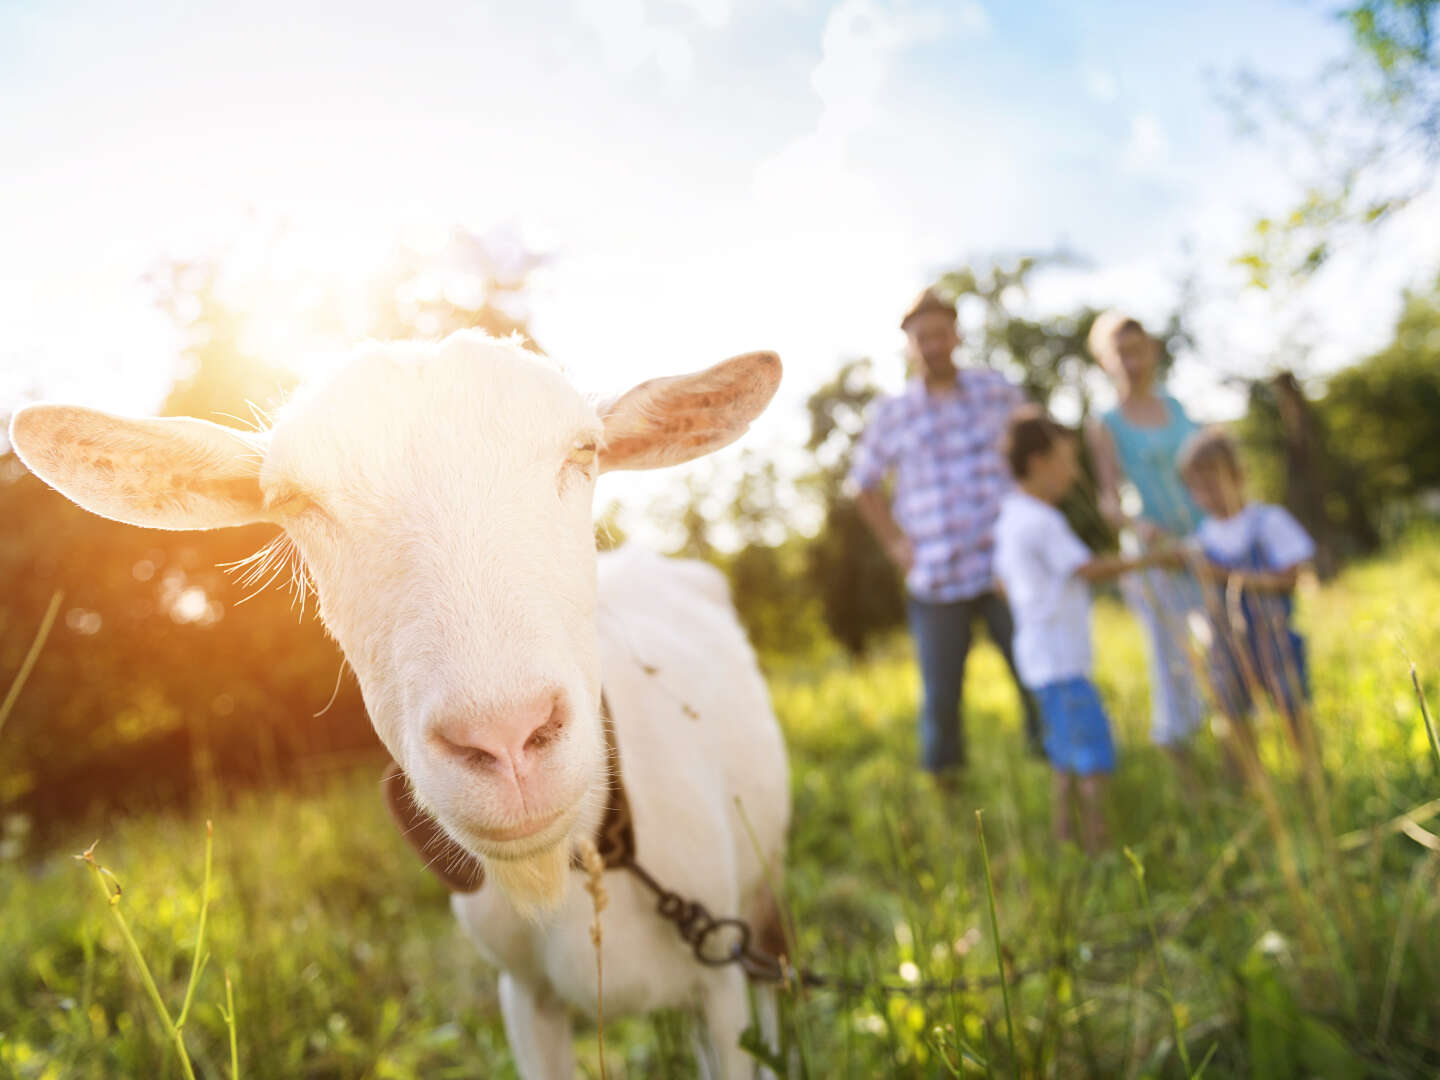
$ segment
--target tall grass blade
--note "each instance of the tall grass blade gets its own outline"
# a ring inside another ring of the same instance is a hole
[[[1204,1074],[1219,1048],[1219,1041],[1212,1043],[1193,1074],[1192,1080],[1202,1080]]]
[[[206,959],[203,949],[210,894],[213,845],[213,827],[211,821],[206,820],[206,841],[204,871],[200,910],[191,972],[176,1027],[182,1029],[188,1016],[197,984]]]
[[[4,698],[0,703],[0,730],[2,732],[21,691],[26,683],[50,633],[64,596],[63,590],[56,590],[53,595],[29,648]]]
[[[1437,735],[1436,728],[1429,709],[1427,700],[1421,687],[1415,663],[1411,662],[1410,667],[1411,680],[1419,702],[1422,717],[1438,775],[1440,773],[1440,739]]]
[[[1429,882],[1440,869],[1440,858],[1433,854],[1416,865],[1392,943],[1378,1017],[1376,1039],[1381,1045],[1387,1041],[1392,1020],[1396,995],[1410,936],[1419,902],[1429,888]]]
[[[1139,892],[1154,956],[1161,977],[1163,992],[1169,1008],[1177,1050],[1186,1075],[1191,1080],[1195,1080],[1196,1075],[1192,1069],[1184,1036],[1182,1020],[1156,929],[1146,881],[1144,863],[1127,845],[1123,851],[1132,866]]]
[[[1002,992],[1012,1070],[1018,1074],[1019,1065],[1011,1006],[997,915],[990,864],[983,826],[983,810],[976,809],[975,813],[977,834],[981,852],[985,878],[989,912],[996,957],[997,970]]]
[[[93,991],[95,960],[95,940],[90,920],[82,920],[80,931],[82,949],[84,960],[81,995],[78,1009],[74,1011],[72,1021],[80,1032],[84,1032],[90,1023],[90,1011]],[[72,1075],[72,1068],[81,1043],[80,1037],[72,1037],[61,1067],[60,1076],[65,1077]]]
[[[184,1074],[189,1080],[195,1080],[195,1074],[180,1030],[172,1019],[141,951],[120,908],[121,893],[118,884],[113,892],[106,880],[108,872],[96,862],[93,856],[94,844],[77,858],[87,864],[119,930],[127,950],[141,977],[143,985],[166,1034],[174,1047]]]
[[[240,1073],[238,1059],[238,1037],[231,976],[228,969],[225,974],[226,1006],[222,1014],[228,1031],[231,1066],[231,1080],[240,1080]]]

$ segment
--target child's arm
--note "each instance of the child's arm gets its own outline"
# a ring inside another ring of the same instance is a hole
[[[1269,592],[1288,592],[1295,589],[1304,564],[1296,564],[1284,570],[1230,570],[1202,558],[1197,561],[1196,574],[1204,581],[1214,584],[1234,584],[1240,587]]]
[[[1179,549],[1173,547],[1154,551],[1138,557],[1111,555],[1098,556],[1077,568],[1075,573],[1089,584],[1109,580],[1133,571],[1161,567],[1178,567],[1183,560]]]

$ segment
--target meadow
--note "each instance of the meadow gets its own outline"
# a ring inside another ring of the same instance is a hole
[[[1098,682],[1118,725],[1123,760],[1111,794],[1113,850],[1092,861],[1050,840],[1047,767],[1023,755],[1013,694],[988,646],[973,656],[967,709],[973,763],[958,792],[943,793],[916,774],[913,717],[919,683],[903,639],[857,667],[840,658],[770,664],[774,699],[792,751],[794,821],[784,890],[801,964],[851,980],[850,988],[786,993],[783,1024],[792,1074],[812,1077],[1123,1076],[1403,1077],[1440,1072],[1440,841],[1431,830],[1440,811],[1440,772],[1409,676],[1412,658],[1432,702],[1440,696],[1440,536],[1430,533],[1301,596],[1299,620],[1310,636],[1326,795],[1317,808],[1275,723],[1264,722],[1265,791],[1227,784],[1213,738],[1198,741],[1196,791],[1186,791],[1167,758],[1149,746],[1144,654],[1137,625],[1111,600],[1097,607]],[[67,824],[40,847],[20,820],[6,821],[0,865],[0,1075],[29,1078],[179,1077],[183,1074],[113,915],[122,913],[172,1015],[179,1013],[194,966],[209,818],[214,855],[201,968],[182,1036],[198,1077],[231,1075],[225,980],[231,980],[239,1074],[259,1078],[512,1077],[490,975],[457,933],[441,887],[425,873],[388,819],[371,766],[315,778],[300,790],[219,794],[197,812]],[[603,1037],[609,1078],[694,1076],[685,1014],[608,1021]],[[95,855],[124,890],[107,906],[88,867],[72,858],[98,839]],[[981,809],[1007,994],[1003,993],[975,811]],[[585,1076],[600,1076],[595,1029],[582,1027],[579,1054]]]

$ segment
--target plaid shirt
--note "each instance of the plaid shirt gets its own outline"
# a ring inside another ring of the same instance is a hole
[[[1001,498],[1014,486],[999,447],[1011,414],[1026,398],[997,371],[968,369],[957,372],[957,394],[930,395],[920,377],[912,380],[902,394],[881,400],[855,451],[849,482],[863,491],[877,488],[892,471],[895,479],[891,514],[913,546],[915,559],[905,584],[917,599],[947,603],[975,596],[993,589],[993,535]]]

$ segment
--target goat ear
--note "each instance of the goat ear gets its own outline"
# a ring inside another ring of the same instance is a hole
[[[258,478],[265,445],[260,437],[191,418],[129,419],[82,407],[32,404],[15,412],[10,425],[10,441],[18,456],[32,472],[83,508],[104,517],[143,527],[178,530],[207,529],[246,524],[266,518]]]
[[[771,351],[739,355],[695,374],[650,380],[635,387],[599,411],[604,424],[604,438],[599,457],[600,471],[650,469],[683,463],[719,449],[738,439],[770,401],[779,385],[782,369],[778,356]]]

